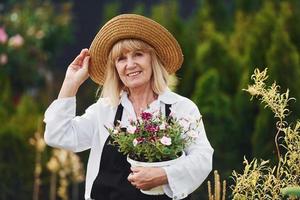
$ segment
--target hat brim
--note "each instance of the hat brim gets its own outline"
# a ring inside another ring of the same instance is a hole
[[[89,74],[92,80],[102,86],[105,80],[106,65],[110,51],[114,44],[118,41],[124,39],[139,39],[144,41],[153,47],[161,60],[166,70],[171,74],[175,72],[181,67],[183,60],[183,56],[181,48],[177,41],[168,30],[158,23],[150,19],[140,15],[132,14],[122,14],[113,18],[104,25],[95,37],[89,49],[91,59],[89,69]]]

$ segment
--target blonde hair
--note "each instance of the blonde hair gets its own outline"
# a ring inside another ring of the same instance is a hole
[[[117,71],[115,65],[115,59],[121,55],[125,52],[137,50],[145,51],[150,53],[151,59],[152,75],[150,80],[152,89],[156,94],[161,94],[165,91],[168,86],[169,82],[169,75],[153,48],[145,42],[137,39],[125,39],[117,42],[112,48],[108,57],[108,61],[106,65],[106,71],[105,80],[102,89],[100,97],[104,98],[108,98],[113,106],[117,106],[120,101],[120,97],[122,90],[129,92],[125,86],[120,79]]]

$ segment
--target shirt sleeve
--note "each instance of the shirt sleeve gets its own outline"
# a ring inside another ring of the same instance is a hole
[[[167,175],[168,180],[168,184],[163,186],[165,193],[170,197],[174,199],[182,199],[184,198],[198,188],[203,182],[209,174],[212,169],[212,161],[213,149],[210,144],[207,138],[202,120],[201,119],[200,125],[197,130],[198,130],[199,137],[191,144],[185,149],[186,156],[174,165],[163,167]],[[189,112],[187,112],[190,116],[198,118],[201,116],[197,107],[193,104]]]
[[[97,102],[89,107],[82,116],[76,116],[76,97],[69,97],[67,98],[55,99],[45,112],[44,121],[46,124],[44,138],[46,143],[51,146],[59,148],[62,148],[76,152],[83,151],[91,147],[91,143],[93,136],[97,129],[97,125],[96,121],[97,117]]]

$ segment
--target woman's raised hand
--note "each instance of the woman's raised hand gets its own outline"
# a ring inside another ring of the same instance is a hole
[[[77,91],[80,86],[89,76],[88,72],[89,62],[90,57],[89,54],[88,49],[82,49],[80,53],[73,61],[69,66],[67,69],[64,81],[58,97],[58,98],[71,97],[76,95]]]
[[[89,59],[90,58],[89,54],[88,49],[82,49],[80,53],[73,61],[69,66],[66,72],[65,81],[70,81],[75,83],[73,84],[78,84],[79,86],[89,77],[88,73]]]

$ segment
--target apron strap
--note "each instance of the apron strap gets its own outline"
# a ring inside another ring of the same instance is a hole
[[[121,103],[118,105],[118,106],[116,114],[114,120],[114,126],[118,126],[116,125],[120,122],[117,121],[121,121],[123,113],[123,107]]]
[[[169,117],[170,113],[171,113],[171,109],[169,108],[171,108],[171,104],[165,104],[165,116],[168,117]]]

